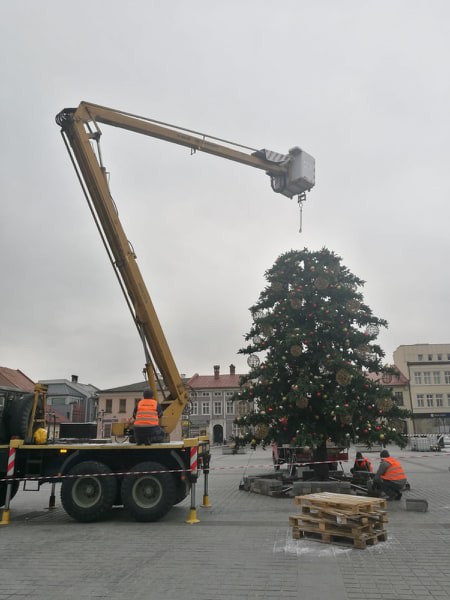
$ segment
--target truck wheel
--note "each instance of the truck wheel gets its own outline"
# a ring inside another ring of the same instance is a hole
[[[190,491],[190,486],[186,480],[184,481],[178,481],[176,487],[176,498],[174,504],[175,505],[179,504],[181,502],[187,497]]]
[[[124,506],[137,522],[151,522],[156,521],[165,515],[176,502],[176,488],[175,481],[171,473],[165,472],[164,468],[161,464],[153,462],[144,462],[135,466],[130,470],[130,474],[125,476],[122,484],[121,493]]]
[[[92,522],[108,518],[116,497],[117,487],[117,481],[110,468],[105,464],[94,461],[85,461],[76,465],[69,471],[68,475],[73,476],[63,480],[61,488],[61,500],[64,510],[74,519],[81,522]]]
[[[0,507],[4,506],[6,499],[7,483],[5,482],[0,482]],[[12,485],[11,495],[11,499],[13,499],[17,492],[19,487],[19,482],[15,481]],[[0,477],[1,478],[5,476],[5,474],[1,474]]]
[[[34,398],[34,394],[26,394],[12,403],[10,413],[11,411],[9,428],[11,436],[16,436],[24,440],[27,436],[29,424]]]

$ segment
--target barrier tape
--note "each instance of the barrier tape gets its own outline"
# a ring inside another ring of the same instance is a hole
[[[9,482],[42,481],[46,482],[59,481],[65,479],[74,479],[84,477],[102,477],[115,476],[142,475],[164,473],[191,473],[196,474],[198,470],[198,462],[196,461],[190,468],[182,469],[169,469],[145,471],[132,471],[89,474],[67,475],[54,475],[26,477],[6,477],[0,478],[0,483]],[[324,464],[334,464],[350,461],[337,459],[338,460],[291,462],[284,461],[280,463],[260,464],[231,465],[220,467],[206,467],[209,471],[240,470],[254,469],[282,467],[284,465],[288,467],[293,466],[300,467]],[[412,455],[404,455],[396,457],[402,459],[439,457],[443,457],[447,454],[437,453],[429,453],[422,455],[414,454]],[[205,469],[201,465],[200,470]]]

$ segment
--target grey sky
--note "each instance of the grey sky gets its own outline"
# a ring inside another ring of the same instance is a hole
[[[80,381],[106,388],[141,380],[144,360],[140,342],[69,161],[53,116],[63,108],[86,100],[183,126],[252,146],[283,152],[297,144],[316,158],[316,184],[305,204],[300,235],[297,202],[271,192],[269,179],[259,171],[148,138],[103,127],[102,150],[125,231],[136,250],[140,267],[181,373],[211,373],[214,363],[247,371],[245,357],[236,354],[250,325],[249,310],[264,285],[264,274],[280,253],[290,249],[327,247],[341,255],[345,264],[366,282],[364,297],[376,315],[389,321],[389,329],[378,337],[389,362],[398,344],[450,342],[450,323],[447,317],[450,289],[445,265],[449,251],[449,109],[450,3],[446,0],[366,0],[218,1],[88,0],[72,5],[51,0],[2,2],[0,23],[1,193],[0,229],[2,289],[0,321],[0,365],[21,369],[33,379],[65,378],[78,373]]]

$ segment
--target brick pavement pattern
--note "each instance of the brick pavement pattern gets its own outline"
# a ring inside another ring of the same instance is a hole
[[[412,487],[400,501],[389,503],[388,541],[361,550],[307,540],[293,540],[288,518],[296,510],[292,499],[270,497],[238,490],[243,475],[272,472],[270,452],[259,449],[240,455],[222,455],[221,449],[214,449],[209,487],[210,508],[197,508],[198,524],[185,524],[189,510],[189,498],[171,510],[164,520],[148,524],[132,522],[123,509],[118,508],[110,521],[87,524],[74,522],[64,512],[57,497],[56,509],[47,509],[51,486],[43,486],[39,492],[19,491],[11,506],[11,523],[0,527],[0,600],[30,599],[37,600],[75,599],[224,600],[389,600],[450,599],[450,453],[413,453],[390,448],[392,455],[400,457]],[[405,510],[405,498],[426,498],[430,509],[425,513]],[[197,505],[201,502],[204,482],[201,476],[197,490]],[[376,467],[378,453],[371,456]],[[352,453],[346,471],[352,465]]]

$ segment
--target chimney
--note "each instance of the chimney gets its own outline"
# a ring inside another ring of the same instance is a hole
[[[214,365],[214,377],[215,379],[219,379],[220,369],[220,365]]]
[[[78,375],[71,375],[71,382],[74,383],[78,383]]]
[[[235,365],[231,364],[230,365],[229,367],[230,371],[230,375],[234,376],[235,374]]]

